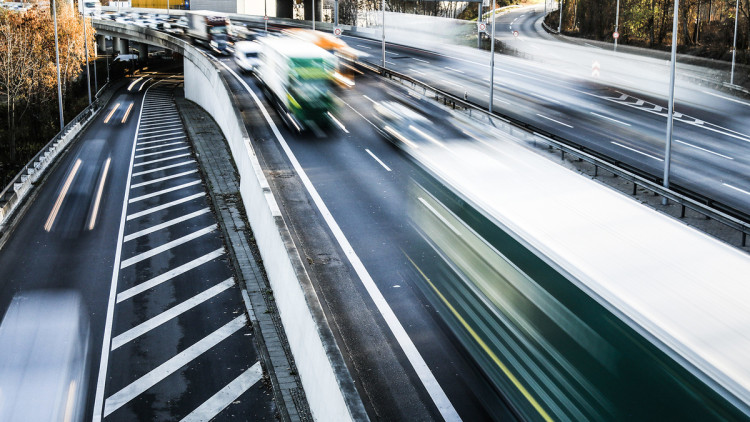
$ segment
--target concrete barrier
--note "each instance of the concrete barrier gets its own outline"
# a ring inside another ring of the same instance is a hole
[[[189,46],[185,46],[184,74],[186,98],[198,104],[213,116],[228,141],[240,178],[240,192],[274,295],[275,300],[313,417],[320,421],[344,421],[367,419],[366,413],[311,282],[252,146],[236,101],[230,89],[211,60],[201,52]]]

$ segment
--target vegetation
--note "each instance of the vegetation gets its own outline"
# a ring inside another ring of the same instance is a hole
[[[405,13],[471,20],[477,18],[477,3],[469,3],[465,1],[408,0],[386,0],[386,10],[401,13]],[[342,24],[354,25],[358,12],[380,10],[382,0],[339,0],[339,19]],[[523,0],[497,0],[497,7],[520,3]]]
[[[730,60],[733,41],[735,20],[735,0],[680,0],[678,13],[679,23],[678,48],[680,52],[704,56],[717,59]],[[666,49],[671,46],[674,0],[620,0],[619,33],[619,43],[659,49]],[[615,25],[617,0],[568,0],[564,3],[562,29],[565,34],[612,42]],[[739,0],[739,12],[737,46],[739,63],[749,63],[748,47],[750,43],[750,0]],[[556,28],[560,17],[556,12],[547,17],[547,24]]]
[[[2,186],[59,131],[59,120],[53,22],[50,8],[36,5],[25,12],[19,12],[0,9],[0,179]],[[60,2],[57,11],[61,85],[66,121],[72,118],[85,107],[87,100],[85,96],[86,87],[84,74],[85,56],[82,18],[69,3]],[[86,32],[89,37],[89,56],[94,57],[94,31],[89,22]]]

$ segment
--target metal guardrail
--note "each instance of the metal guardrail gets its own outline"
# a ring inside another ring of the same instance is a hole
[[[468,114],[471,118],[485,122],[514,136],[523,135],[524,140],[544,143],[553,148],[560,150],[563,157],[566,153],[593,165],[595,169],[594,177],[598,177],[599,167],[633,184],[633,196],[639,186],[653,193],[676,203],[681,207],[680,218],[685,218],[686,208],[741,232],[741,247],[747,246],[747,238],[750,233],[750,216],[684,188],[674,185],[670,190],[660,185],[661,179],[652,176],[575,143],[528,124],[498,113],[490,113],[477,105],[406,75],[373,64],[356,61],[351,63],[414,90],[420,90],[424,96],[431,97],[445,105]],[[708,204],[720,205],[722,209],[706,205]]]
[[[0,233],[2,233],[7,219],[30,191],[33,184],[39,180],[49,166],[74,138],[82,128],[86,126],[99,110],[102,104],[106,104],[109,98],[97,98],[73,119],[65,125],[63,129],[52,138],[19,172],[14,178],[0,193]]]

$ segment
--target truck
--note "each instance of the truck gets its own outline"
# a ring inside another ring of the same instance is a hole
[[[187,34],[194,44],[204,44],[218,54],[229,54],[228,45],[228,29],[230,25],[229,19],[226,15],[217,12],[197,10],[198,11],[187,11],[186,15],[188,19]]]
[[[275,37],[269,36],[260,40],[261,48],[259,56],[260,60],[256,73],[267,95],[273,102],[288,125],[298,131],[311,130],[320,135],[320,129],[335,121],[337,105],[333,91],[333,79],[337,64],[336,57],[314,44],[289,37]]]

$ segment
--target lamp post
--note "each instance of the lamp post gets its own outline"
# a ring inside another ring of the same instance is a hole
[[[673,132],[674,93],[675,79],[676,56],[678,28],[678,16],[679,0],[675,0],[674,8],[671,55],[670,74],[669,102],[668,109],[668,117],[666,139],[665,145],[664,172],[663,186],[667,189],[669,188],[669,179],[671,155],[671,147]],[[664,205],[668,202],[666,196],[661,200]]]
[[[617,49],[618,40],[619,36],[619,9],[620,0],[617,0],[616,12],[615,33],[618,34],[614,39],[614,51],[618,50]]]
[[[734,76],[736,56],[737,33],[738,29],[738,10],[739,0],[736,1],[735,18],[734,39],[733,43],[732,62],[730,81],[730,84],[734,85]]]
[[[88,50],[88,40],[86,32],[86,9],[84,5],[83,14],[83,20],[85,48],[86,71],[87,75],[87,82],[88,96],[89,106],[92,102],[91,91],[90,68]]]
[[[315,30],[315,0],[312,0],[312,30]]]
[[[491,47],[490,70],[490,94],[488,112],[492,113],[494,94],[494,64],[495,56],[494,52],[495,42],[495,29],[496,23],[495,14],[496,0],[493,0],[492,4],[491,17],[492,21],[491,40]]]
[[[561,34],[561,28],[563,16],[563,0],[559,0],[559,19],[558,34]]]
[[[52,0],[51,4],[53,12],[54,30],[55,50],[55,54],[57,74],[58,101],[59,111],[59,115],[61,131],[64,129],[63,105],[61,88],[60,75],[59,53],[58,40],[57,20],[56,13],[56,1]]]
[[[386,66],[386,61],[385,40],[385,0],[382,0],[382,55],[382,66],[385,70]]]

